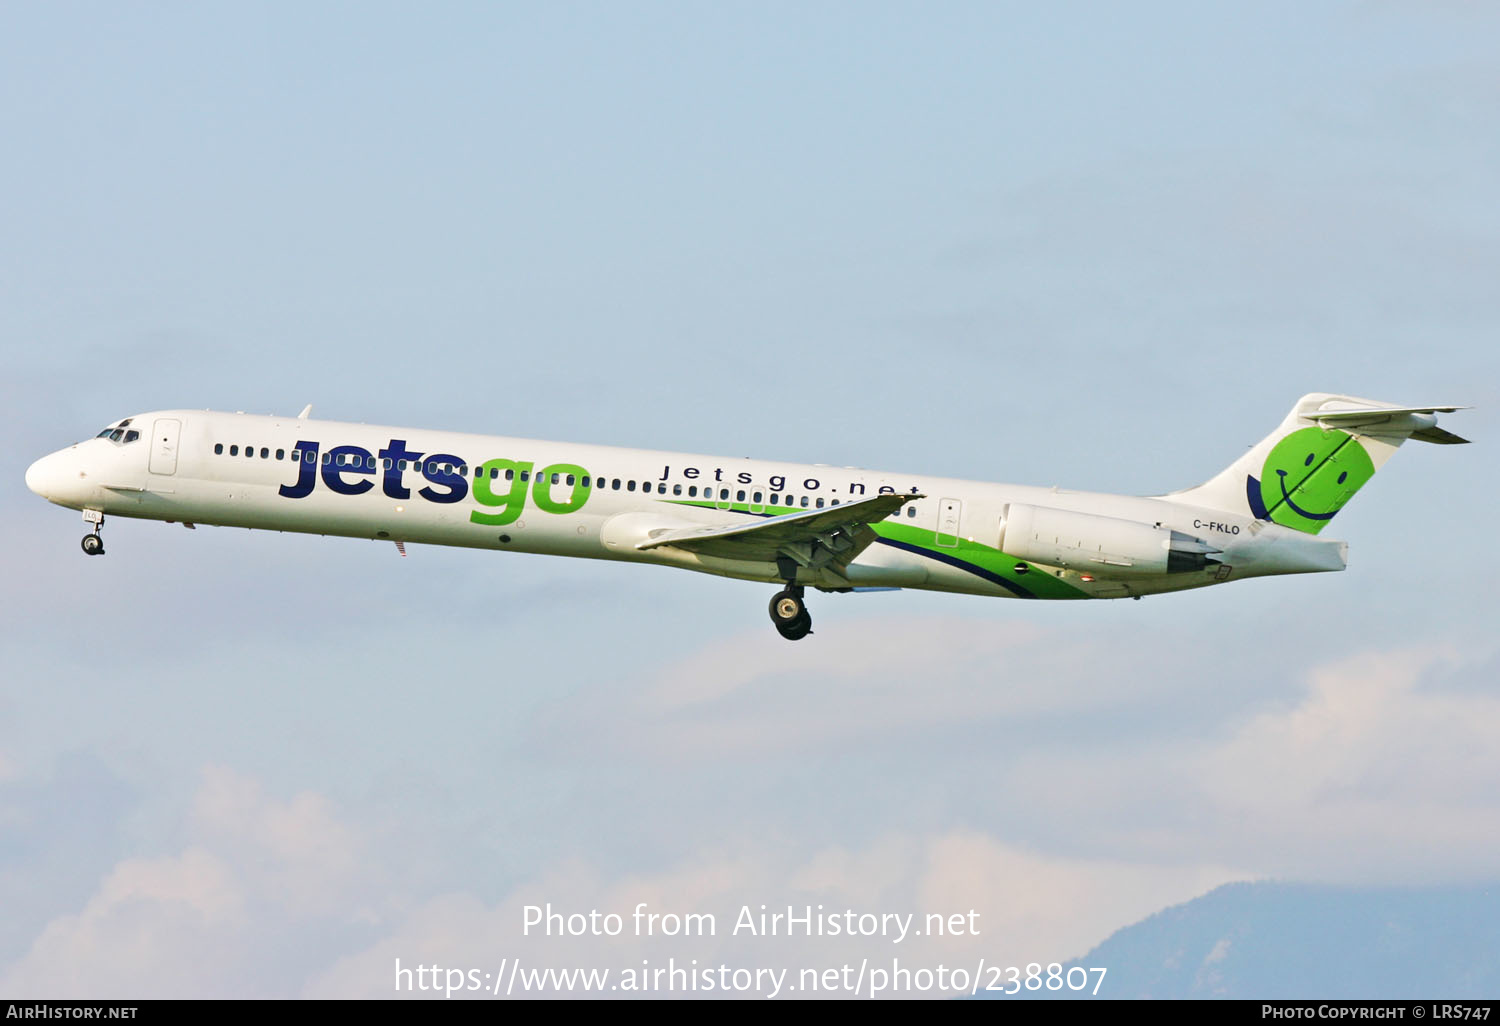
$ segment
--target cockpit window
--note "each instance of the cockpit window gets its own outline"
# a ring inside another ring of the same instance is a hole
[[[133,418],[127,418],[100,431],[95,437],[108,439],[119,444],[126,444],[136,441],[140,438],[140,432],[136,430],[126,430],[131,423]]]

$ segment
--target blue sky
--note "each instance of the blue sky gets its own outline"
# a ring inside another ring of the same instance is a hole
[[[817,901],[882,911],[984,907],[993,932],[923,957],[1068,958],[1139,916],[1233,878],[1416,883],[1495,878],[1497,714],[1487,518],[1498,378],[1500,18],[1481,5],[1382,2],[1254,5],[732,5],[10,5],[0,15],[0,381],[8,425],[0,506],[12,542],[0,614],[0,991],[39,994],[388,994],[392,959],[483,965],[506,955],[601,966],[672,953],[803,967],[888,952],[858,944],[542,944],[519,936],[519,906],[534,898],[587,909],[649,899],[682,912]],[[1330,529],[1351,543],[1350,571],[1128,603],[1048,606],[913,593],[818,597],[816,636],[792,647],[764,623],[765,588],[665,570],[413,547],[409,560],[371,543],[112,521],[107,559],[84,559],[76,514],[46,505],[21,483],[27,463],[128,413],[173,406],[293,413],[308,401],[328,417],[1152,494],[1204,480],[1270,430],[1301,393],[1474,405],[1444,422],[1477,445],[1405,447]]]

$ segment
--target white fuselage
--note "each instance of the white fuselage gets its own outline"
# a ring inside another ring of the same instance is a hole
[[[775,564],[710,558],[668,548],[636,549],[653,525],[722,525],[847,503],[885,493],[922,495],[873,527],[878,535],[835,580],[809,576],[805,583],[822,587],[908,587],[1000,596],[1073,598],[1137,596],[1268,574],[1343,568],[1343,547],[1241,515],[1186,506],[1166,498],[1106,495],[857,469],[282,417],[172,409],[129,418],[141,437],[129,445],[98,436],[38,460],[27,473],[27,485],[56,504],[112,516],[663,564],[751,580],[777,581]],[[1114,572],[1109,564],[1018,562],[1006,554],[1004,531],[1012,507],[1081,513],[1189,536],[1215,555],[1196,571],[1154,574]]]

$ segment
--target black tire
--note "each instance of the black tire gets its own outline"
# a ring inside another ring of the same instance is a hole
[[[785,625],[778,624],[777,628],[782,637],[791,641],[800,640],[811,633],[811,617],[804,612],[803,616]]]
[[[99,535],[93,534],[89,534],[84,536],[81,542],[81,546],[84,552],[91,556],[104,554],[104,548],[102,539]]]

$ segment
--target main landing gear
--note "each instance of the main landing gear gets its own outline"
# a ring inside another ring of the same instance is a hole
[[[84,517],[85,521],[93,524],[93,532],[82,537],[81,546],[86,554],[92,556],[105,554],[101,531],[103,520],[103,515],[94,511],[84,511]]]
[[[803,600],[803,587],[799,585],[789,585],[782,591],[777,593],[771,600],[769,610],[772,621],[781,636],[792,641],[799,640],[811,633],[811,618]]]

